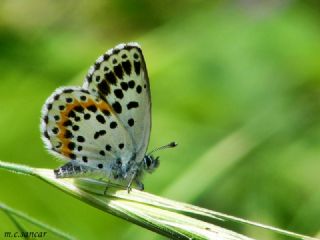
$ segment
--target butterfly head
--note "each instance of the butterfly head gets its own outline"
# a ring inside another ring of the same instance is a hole
[[[143,160],[143,166],[144,170],[150,173],[152,173],[159,165],[160,164],[159,157],[155,157],[151,155],[146,155]]]
[[[160,162],[159,157],[155,157],[151,154],[157,151],[162,150],[168,148],[172,148],[177,146],[177,143],[173,142],[172,142],[168,144],[155,149],[150,152],[146,155],[145,156],[143,160],[143,166],[144,170],[150,173],[151,173],[159,166]]]

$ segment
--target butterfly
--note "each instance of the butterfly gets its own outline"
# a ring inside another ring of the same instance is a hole
[[[56,178],[80,177],[89,177],[99,179],[105,179],[109,181],[126,185],[129,190],[133,182],[139,190],[143,190],[145,185],[141,182],[144,171],[151,173],[159,166],[159,157],[153,157],[152,153],[163,148],[175,147],[177,143],[173,142],[146,154],[151,130],[151,99],[149,79],[145,62],[140,46],[136,43],[118,44],[98,58],[94,64],[89,70],[82,87],[61,87],[55,90],[45,103],[42,109],[41,126],[42,139],[46,148],[54,155],[68,162],[54,171]]]

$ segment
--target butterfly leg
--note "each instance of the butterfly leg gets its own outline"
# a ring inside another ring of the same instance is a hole
[[[110,179],[106,184],[104,192],[103,196],[104,194],[105,196],[109,187],[109,185]]]
[[[137,189],[143,191],[144,189],[144,184],[138,179],[137,175],[138,175],[136,171],[131,178],[127,187],[127,190],[129,194],[132,189],[131,187],[133,182],[134,181],[137,186]]]
[[[132,176],[128,184],[127,189],[127,190],[129,194],[132,189],[132,187],[131,187],[134,180],[136,183],[137,179],[136,181],[137,172],[135,171]]]
[[[133,176],[129,182],[128,186],[127,187],[127,191],[129,194],[132,189],[131,186],[134,178],[135,176],[134,174]]]
[[[111,171],[108,176],[108,181],[106,182],[106,186],[104,191],[104,195],[106,195],[108,189],[111,181],[110,182],[111,175]]]

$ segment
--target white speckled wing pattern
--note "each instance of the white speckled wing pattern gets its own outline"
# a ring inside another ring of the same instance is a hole
[[[79,165],[103,172],[105,175],[109,175],[112,169],[126,173],[125,166],[132,159],[137,162],[142,161],[148,147],[151,125],[151,105],[149,81],[143,54],[138,44],[134,43],[118,45],[101,56],[90,69],[82,87],[66,87],[58,88],[47,100],[42,110],[41,131],[43,140],[47,148],[54,154]],[[116,165],[120,163],[119,167],[113,168]]]

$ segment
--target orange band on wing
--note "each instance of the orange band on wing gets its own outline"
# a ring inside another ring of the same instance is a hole
[[[60,140],[62,144],[61,149],[61,153],[67,157],[73,158],[72,157],[72,151],[68,148],[68,144],[71,142],[71,138],[66,137],[67,129],[65,125],[64,127],[64,123],[70,119],[69,114],[74,108],[78,106],[82,106],[85,110],[86,109],[90,106],[94,106],[102,112],[105,111],[109,111],[111,115],[113,112],[113,110],[108,103],[102,100],[98,102],[94,101],[93,100],[89,98],[86,102],[81,102],[75,99],[72,103],[66,104],[66,106],[64,110],[60,112],[60,119],[57,123],[57,126],[60,130],[58,135],[57,136],[59,140]]]

